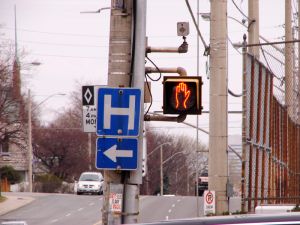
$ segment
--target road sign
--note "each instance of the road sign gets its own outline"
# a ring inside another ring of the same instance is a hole
[[[96,154],[96,168],[100,169],[115,170],[133,170],[137,169],[137,156],[138,142],[137,138],[113,138],[99,137],[96,144],[97,149]]]
[[[97,122],[97,135],[102,136],[138,136],[139,132],[140,119],[141,103],[141,90],[134,88],[99,88],[98,93],[98,99]]]
[[[82,86],[82,104],[83,106],[94,105],[94,86]]]
[[[112,212],[116,212],[121,213],[122,211],[123,194],[117,193],[110,193],[109,198],[109,203],[111,211]]]
[[[83,112],[82,116],[83,122],[83,128],[84,132],[96,132],[97,116],[97,100],[98,88],[101,86],[82,86],[82,98]]]
[[[215,191],[205,190],[204,193],[204,215],[215,214]]]

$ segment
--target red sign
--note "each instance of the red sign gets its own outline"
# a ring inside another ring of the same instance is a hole
[[[214,199],[214,196],[212,192],[210,190],[205,197],[206,203],[208,204],[212,204]]]

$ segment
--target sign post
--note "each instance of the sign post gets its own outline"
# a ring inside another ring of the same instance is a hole
[[[139,134],[140,119],[141,103],[141,90],[136,88],[99,88],[98,93],[98,101],[97,124],[97,136],[108,136],[121,137],[119,136],[137,137]]]
[[[215,191],[205,190],[204,193],[204,215],[216,214],[215,213]]]
[[[96,164],[96,168],[100,169],[111,170],[133,170],[137,169],[137,138],[113,138],[99,137],[97,140]]]
[[[97,118],[97,91],[100,86],[82,86],[82,100],[83,112],[82,116],[83,120],[83,131],[88,133],[92,133],[96,132],[96,127],[97,121],[96,116]]]
[[[96,130],[98,137],[96,145],[97,146],[96,159],[96,168],[108,170],[136,170],[138,166],[137,164],[138,158],[138,142],[137,137],[139,134],[140,119],[141,103],[141,90],[136,88],[110,88],[104,87],[98,89],[97,129]]]

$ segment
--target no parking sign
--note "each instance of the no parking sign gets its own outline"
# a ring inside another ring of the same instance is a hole
[[[215,214],[215,191],[205,190],[204,193],[203,198],[204,196],[204,215],[213,214]]]

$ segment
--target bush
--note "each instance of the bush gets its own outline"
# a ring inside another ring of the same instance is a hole
[[[5,178],[6,177],[10,184],[20,183],[19,182],[21,181],[21,177],[19,173],[11,166],[4,166],[0,168],[1,179]]]
[[[299,212],[300,210],[299,204],[298,204],[290,211],[295,212]]]
[[[37,191],[41,192],[52,193],[59,192],[59,188],[60,188],[62,184],[62,180],[56,176],[52,174],[47,174],[43,175],[38,175],[35,177],[36,187]]]

